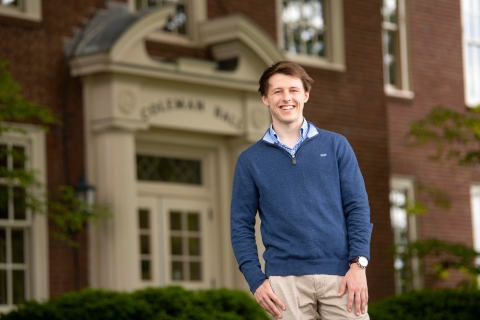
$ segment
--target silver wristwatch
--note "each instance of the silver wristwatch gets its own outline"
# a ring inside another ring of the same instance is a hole
[[[367,258],[363,256],[357,256],[357,257],[351,260],[349,265],[351,265],[353,263],[357,263],[360,267],[365,269],[368,265],[369,263]]]

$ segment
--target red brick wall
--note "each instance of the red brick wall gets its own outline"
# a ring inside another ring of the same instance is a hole
[[[16,81],[21,84],[24,96],[39,104],[50,107],[63,122],[63,126],[53,126],[47,134],[47,170],[48,188],[53,191],[60,185],[68,184],[73,185],[77,180],[80,174],[84,169],[84,155],[82,97],[81,85],[78,79],[71,78],[66,68],[66,64],[63,52],[63,39],[73,37],[73,27],[81,27],[83,20],[91,16],[95,7],[102,7],[104,0],[73,1],[50,0],[42,2],[42,22],[34,22],[12,18],[0,15],[0,58],[10,61],[9,69]],[[50,294],[55,295],[74,289],[74,280],[72,250],[54,238],[49,238],[49,248]],[[80,236],[81,286],[86,286],[88,275],[86,255],[87,255],[87,242],[84,232]],[[66,106],[66,118],[63,117],[63,106]],[[63,145],[65,128],[67,143]],[[64,151],[68,152],[66,159],[68,167],[66,166]],[[69,173],[68,177],[64,176],[66,167]],[[49,228],[55,228],[50,224]]]
[[[460,1],[446,1],[426,0],[424,1],[409,1],[408,15],[410,28],[409,37],[411,48],[411,69],[415,96],[414,100],[388,98],[388,108],[389,138],[391,166],[392,173],[414,176],[418,182],[429,187],[439,188],[447,192],[451,199],[451,208],[447,209],[434,205],[432,199],[424,192],[419,192],[419,200],[428,205],[428,213],[420,218],[419,232],[421,239],[434,238],[473,245],[469,191],[470,181],[479,181],[478,170],[459,166],[452,162],[435,162],[428,160],[427,156],[433,154],[433,146],[424,146],[412,149],[405,146],[405,137],[410,123],[421,118],[435,106],[444,106],[461,112],[465,111],[462,57],[462,38]],[[425,283],[428,287],[454,286],[461,280],[457,274],[446,281],[435,281],[426,274]]]

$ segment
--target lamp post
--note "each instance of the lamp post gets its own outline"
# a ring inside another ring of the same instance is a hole
[[[95,187],[88,182],[86,178],[84,173],[82,173],[74,187],[75,193],[77,199],[87,204],[87,211],[90,212],[92,211],[92,206],[94,205],[95,199]]]

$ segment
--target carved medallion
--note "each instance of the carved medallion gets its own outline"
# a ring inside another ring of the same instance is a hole
[[[120,110],[125,114],[129,114],[135,109],[136,105],[136,100],[135,96],[132,91],[128,90],[123,90],[119,93],[118,98],[118,105]]]

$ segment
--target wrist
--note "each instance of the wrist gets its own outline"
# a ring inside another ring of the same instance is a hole
[[[367,258],[363,256],[358,256],[353,259],[349,261],[350,265],[350,268],[352,265],[356,265],[359,267],[364,269],[368,266],[369,262]]]

